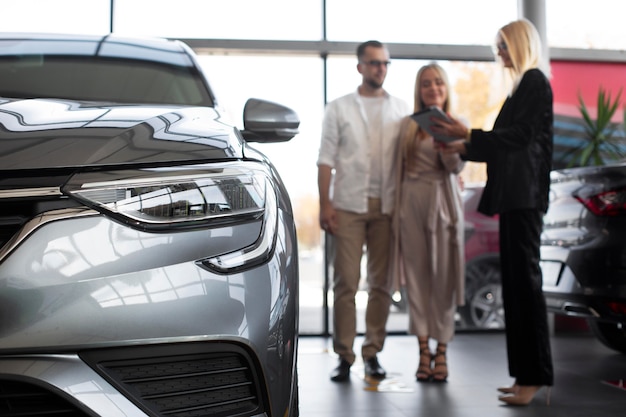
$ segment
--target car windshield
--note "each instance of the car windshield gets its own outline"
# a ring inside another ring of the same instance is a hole
[[[152,61],[100,57],[66,56],[24,55],[0,57],[0,96],[11,98],[57,98],[86,101],[122,103],[127,104],[166,104],[200,106],[213,106],[212,99],[200,73],[192,67],[171,65]]]

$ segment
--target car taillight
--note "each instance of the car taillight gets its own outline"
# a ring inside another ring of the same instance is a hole
[[[607,303],[610,310],[614,313],[622,315],[626,315],[626,303],[617,301],[611,301]]]
[[[621,188],[619,189],[609,190],[590,195],[583,195],[579,194],[573,196],[595,215],[602,216],[615,216],[626,215],[626,188]]]

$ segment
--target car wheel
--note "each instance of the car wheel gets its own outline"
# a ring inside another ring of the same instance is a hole
[[[602,322],[595,320],[588,320],[589,326],[592,331],[599,341],[608,347],[621,353],[626,354],[626,329],[622,323],[616,323]]]
[[[461,321],[461,326],[470,329],[504,329],[504,310],[503,306],[499,258],[489,258],[469,263],[466,267],[466,278],[465,305],[459,308],[459,312]]]

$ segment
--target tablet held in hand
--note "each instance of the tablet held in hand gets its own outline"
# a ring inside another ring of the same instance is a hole
[[[411,118],[417,122],[419,126],[432,136],[437,142],[449,142],[461,139],[457,137],[452,137],[440,134],[436,134],[432,129],[433,126],[437,125],[437,120],[443,120],[449,122],[451,122],[450,118],[439,108],[435,106],[432,106],[419,111],[411,115]]]

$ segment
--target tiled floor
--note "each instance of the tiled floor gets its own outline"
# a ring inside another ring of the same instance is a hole
[[[449,380],[446,384],[418,383],[414,377],[417,366],[417,344],[414,336],[396,335],[388,337],[384,350],[379,356],[380,363],[386,368],[389,377],[377,387],[367,384],[363,378],[362,362],[357,362],[352,368],[351,382],[345,383],[334,383],[329,380],[329,372],[338,363],[329,338],[304,336],[299,339],[300,417],[402,417],[406,416],[453,417],[547,416],[554,417],[626,417],[626,390],[618,386],[626,376],[626,357],[605,347],[586,331],[556,332],[551,339],[555,370],[555,384],[552,388],[550,406],[546,405],[546,389],[539,392],[528,407],[507,407],[497,400],[496,387],[512,383],[507,372],[504,333],[458,333],[448,347]],[[356,344],[357,351],[363,339],[359,338]]]

